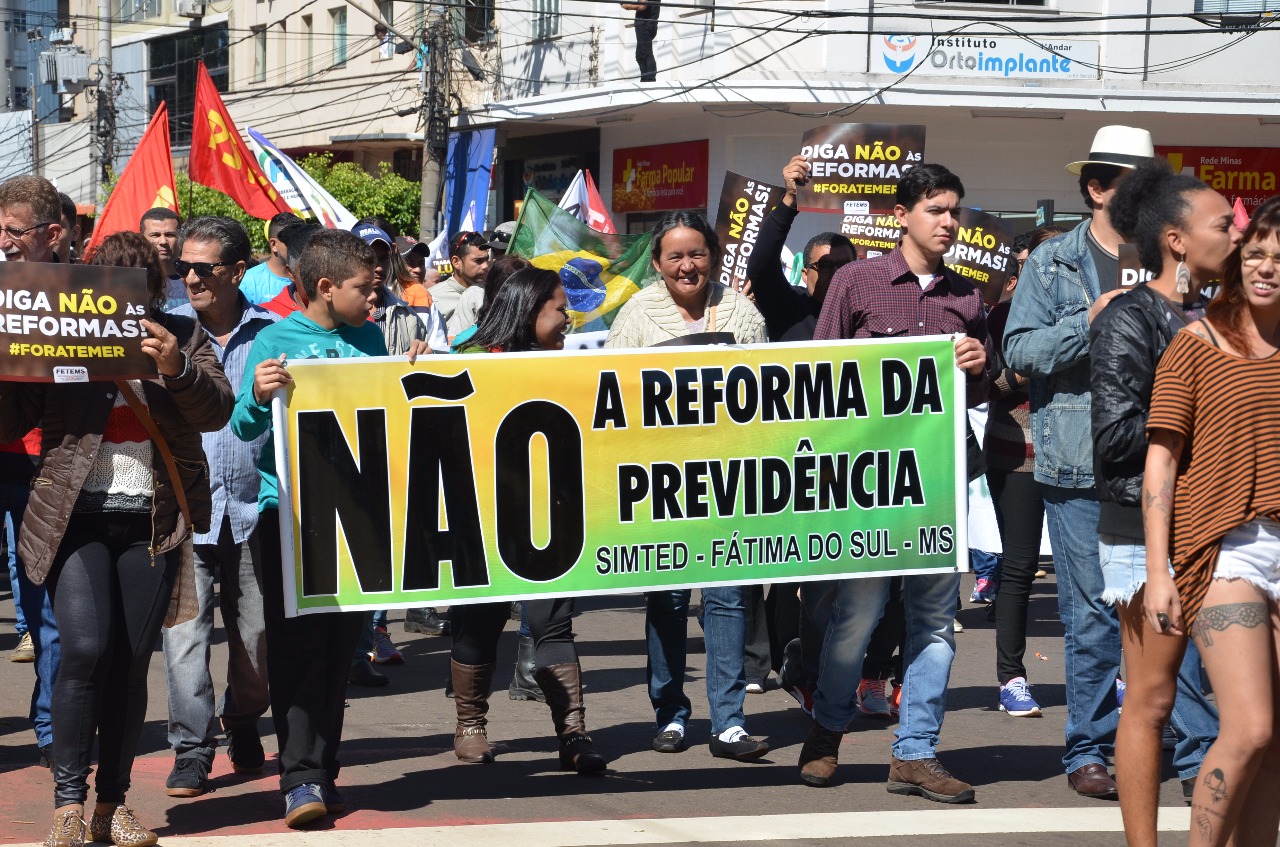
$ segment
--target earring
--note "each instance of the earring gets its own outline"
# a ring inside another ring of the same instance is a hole
[[[1180,294],[1188,294],[1191,290],[1191,274],[1185,262],[1185,257],[1179,261],[1176,271],[1176,291]]]

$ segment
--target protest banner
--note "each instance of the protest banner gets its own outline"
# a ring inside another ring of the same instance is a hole
[[[724,347],[426,357],[413,365],[402,359],[291,360],[292,392],[273,401],[286,603],[289,614],[643,591],[668,588],[887,574],[952,572],[967,567],[964,379],[957,376],[952,338],[936,337]]]
[[[140,322],[149,316],[145,271],[138,269],[52,263],[0,262],[0,380],[57,383],[157,377],[156,362],[142,351],[141,340],[147,335]]]
[[[1140,283],[1150,281],[1154,275],[1149,271],[1143,268],[1138,253],[1137,247],[1133,244],[1121,243],[1118,247],[1118,278],[1115,283],[1109,286],[1103,280],[1103,293],[1118,288],[1130,288]]]
[[[876,215],[844,215],[839,231],[848,237],[857,249],[860,258],[872,258],[889,252],[896,247],[901,236],[901,228],[895,216],[891,213]]]
[[[720,267],[713,278],[724,285],[740,291],[747,280],[747,265],[764,219],[785,194],[785,188],[757,181],[731,171],[726,171],[715,224],[722,254]]]
[[[847,215],[874,215],[892,212],[897,183],[904,172],[924,160],[925,127],[920,125],[856,124],[833,124],[810,129],[803,136],[801,154],[807,157],[812,167],[808,184],[798,194],[800,211],[841,213]]]
[[[944,257],[945,264],[961,275],[969,279],[983,291],[991,293],[990,302],[999,302],[999,293],[1017,269],[1013,259],[1013,243],[1015,236],[1012,226],[1002,219],[972,208],[961,208],[956,240]]]

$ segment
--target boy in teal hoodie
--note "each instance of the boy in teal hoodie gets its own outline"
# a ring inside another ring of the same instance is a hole
[[[350,660],[367,617],[363,612],[334,612],[285,618],[284,593],[274,446],[267,444],[258,463],[261,479],[258,525],[252,537],[262,568],[270,696],[279,749],[280,787],[286,799],[285,824],[295,828],[324,815],[342,812],[345,806],[335,786]],[[299,274],[302,289],[308,301],[306,308],[261,331],[253,343],[230,425],[235,435],[249,441],[272,428],[271,394],[293,384],[285,363],[290,359],[370,357],[388,355],[381,331],[369,318],[377,297],[374,250],[349,232],[326,229],[313,237],[300,261]],[[422,350],[410,349],[411,360]]]

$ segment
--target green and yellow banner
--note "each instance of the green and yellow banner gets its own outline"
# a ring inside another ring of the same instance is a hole
[[[951,571],[966,567],[963,379],[958,379],[950,337],[600,352],[430,356],[412,365],[401,359],[292,360],[293,391],[274,405],[284,561],[289,614],[643,591],[664,588]]]

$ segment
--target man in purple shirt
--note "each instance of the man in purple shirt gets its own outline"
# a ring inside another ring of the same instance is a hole
[[[963,187],[958,177],[939,164],[920,164],[906,173],[897,186],[895,214],[903,230],[900,245],[886,255],[845,265],[832,279],[814,334],[814,339],[876,338],[956,334],[956,365],[965,372],[968,403],[973,406],[986,400],[993,358],[980,293],[972,284],[945,266],[942,259],[956,239]],[[961,803],[974,801],[974,788],[949,774],[936,759],[936,747],[944,716],[946,691],[955,650],[953,622],[960,584],[960,573],[903,576],[902,592],[906,618],[903,695],[887,787],[890,793],[919,795],[938,802]],[[854,715],[858,682],[870,636],[881,616],[889,593],[890,576],[803,584],[801,598],[816,627],[826,630],[810,733],[800,753],[801,780],[809,785],[826,786],[834,779],[841,736]]]

